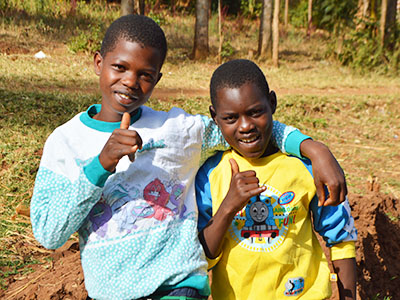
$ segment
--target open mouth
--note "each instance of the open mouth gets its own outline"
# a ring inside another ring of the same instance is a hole
[[[138,97],[134,96],[130,94],[119,92],[115,92],[115,93],[117,96],[117,101],[122,105],[129,105],[133,103],[133,102],[138,100]]]
[[[245,144],[249,144],[249,145],[254,143],[258,141],[260,138],[260,136],[258,135],[252,137],[239,139],[239,142]]]

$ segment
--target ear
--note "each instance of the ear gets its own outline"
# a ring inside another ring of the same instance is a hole
[[[275,113],[277,105],[277,98],[275,92],[272,90],[271,90],[268,96],[269,101],[272,113],[273,114]]]
[[[158,77],[156,81],[155,85],[159,82],[162,77],[163,73],[161,72],[159,72]]]
[[[209,108],[210,114],[215,123],[218,125],[218,123],[216,119],[216,112],[214,107],[213,106],[212,104],[210,107],[209,105]]]
[[[94,53],[94,68],[95,74],[99,76],[101,72],[103,59],[99,51],[96,51],[95,55]]]

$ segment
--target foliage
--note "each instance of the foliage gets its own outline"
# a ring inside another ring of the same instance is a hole
[[[235,50],[229,41],[224,41],[222,45],[221,56],[224,59],[232,57],[235,53]]]
[[[304,28],[307,26],[308,12],[308,2],[303,0],[298,2],[297,5],[293,5],[289,6],[289,12],[290,24],[295,27],[298,28]]]
[[[351,29],[346,35],[343,41],[342,51],[338,55],[338,59],[343,65],[347,65],[355,69],[362,71],[367,71],[374,70],[383,73],[397,73],[399,68],[400,58],[400,40],[393,38],[397,35],[392,35],[393,41],[389,41],[394,45],[393,51],[392,51],[386,47],[382,47],[379,37],[376,33],[378,24],[374,22],[362,21],[361,29]],[[396,31],[400,33],[400,28],[398,25]]]
[[[162,26],[167,24],[167,20],[165,15],[166,14],[162,13],[149,12],[148,16],[154,20],[158,25]]]
[[[357,2],[353,0],[315,0],[313,6],[313,22],[320,28],[324,28],[333,33],[338,36],[344,28],[348,27],[353,25],[353,21],[355,12],[357,8]]]
[[[93,53],[100,50],[101,44],[103,38],[105,33],[105,29],[103,24],[95,24],[97,25],[90,24],[88,30],[84,31],[85,30],[79,30],[80,33],[70,39],[67,44],[69,50],[74,53],[81,52],[89,53]]]
[[[262,1],[254,0],[241,0],[240,5],[240,10],[242,15],[246,17],[255,18],[260,16],[262,11]]]

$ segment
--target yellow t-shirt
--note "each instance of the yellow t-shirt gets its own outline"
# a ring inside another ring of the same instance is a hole
[[[215,260],[210,262],[210,267],[217,263],[213,269],[212,286],[213,300],[246,299],[325,299],[331,296],[330,271],[326,258],[313,231],[310,209],[310,204],[317,191],[312,177],[302,160],[279,153],[250,162],[233,151],[227,151],[219,158],[214,158],[214,162],[207,162],[198,175],[205,171],[208,182],[207,190],[212,202],[212,216],[216,212],[228,191],[231,179],[231,167],[228,159],[234,158],[238,164],[240,171],[255,170],[261,185],[265,185],[267,189],[258,197],[253,197],[241,212],[236,215],[224,238],[222,254]],[[326,209],[326,213],[317,214],[317,227],[329,237],[328,241],[338,242],[331,236],[346,235],[345,241],[353,241],[356,237],[356,232],[353,226],[347,235],[337,228],[351,223],[352,217],[348,214],[348,221],[342,224],[343,215],[347,215],[347,210],[339,206]],[[342,258],[354,257],[354,243],[337,245]],[[205,215],[202,193],[197,192],[200,217],[200,224]],[[196,189],[202,180],[196,178]],[[324,224],[327,215],[330,224]],[[334,214],[334,221],[330,220]]]

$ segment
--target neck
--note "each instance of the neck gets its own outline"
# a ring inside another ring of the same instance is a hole
[[[268,146],[266,150],[262,156],[263,157],[269,156],[273,154],[274,154],[280,150],[274,145],[270,142],[268,145]]]

